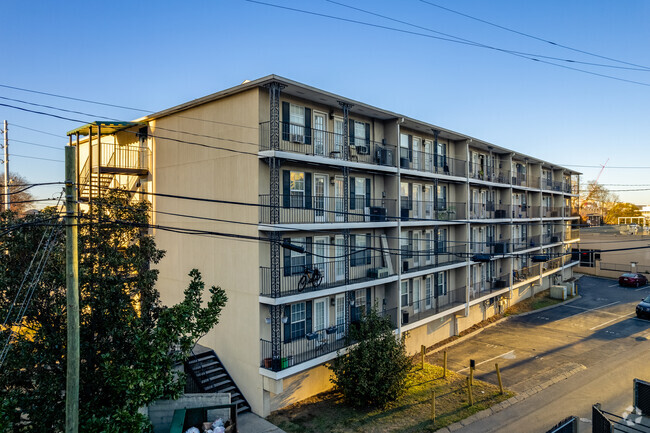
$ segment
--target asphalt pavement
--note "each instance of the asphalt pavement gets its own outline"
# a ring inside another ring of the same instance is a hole
[[[575,415],[582,418],[580,432],[591,431],[591,405],[601,403],[603,408],[614,415],[629,419],[620,421],[624,423],[631,419],[632,391],[632,378],[650,381],[650,321],[635,318],[635,308],[639,301],[650,293],[650,286],[635,288],[620,287],[615,280],[583,276],[579,281],[579,299],[553,308],[526,315],[512,317],[465,339],[448,349],[448,369],[467,374],[470,358],[476,361],[475,377],[496,384],[495,362],[499,364],[504,386],[520,394],[517,402],[490,416],[463,427],[459,431],[464,433],[498,431],[511,432],[545,432],[566,416]],[[437,352],[430,360],[441,363],[441,352]],[[637,415],[634,420],[641,421]]]

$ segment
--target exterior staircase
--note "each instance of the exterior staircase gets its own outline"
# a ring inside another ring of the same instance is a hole
[[[251,411],[250,406],[239,389],[230,376],[214,351],[210,350],[199,353],[193,353],[185,363],[185,371],[189,376],[188,384],[186,387],[186,392],[194,392],[209,393],[222,392],[231,394],[231,403],[238,403],[238,414]]]

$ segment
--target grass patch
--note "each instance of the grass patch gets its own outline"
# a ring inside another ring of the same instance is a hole
[[[340,394],[331,391],[320,394],[271,414],[267,419],[288,433],[317,432],[410,432],[433,431],[458,421],[513,396],[512,392],[507,391],[500,396],[498,386],[474,379],[473,389],[474,405],[469,407],[466,380],[466,376],[452,372],[448,370],[446,378],[442,378],[442,367],[426,364],[422,370],[419,364],[411,370],[404,395],[385,408],[354,409],[345,405]],[[436,422],[431,421],[431,397],[434,390],[436,394]]]
[[[563,302],[562,300],[550,298],[550,289],[548,289],[536,294],[531,298],[525,299],[512,306],[505,311],[504,316],[515,315],[536,310]],[[567,298],[571,300],[571,297]]]

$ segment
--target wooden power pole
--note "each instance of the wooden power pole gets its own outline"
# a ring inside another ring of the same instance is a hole
[[[8,124],[7,120],[4,120],[4,130],[3,128],[4,143],[3,147],[4,151],[4,204],[4,210],[6,211],[10,210],[10,205],[9,182],[9,167],[8,136]]]
[[[76,174],[76,149],[69,145],[65,150],[65,157],[66,229],[66,282],[67,304],[67,370],[66,393],[66,433],[77,433],[79,425],[79,387],[80,351],[78,265],[78,212]]]

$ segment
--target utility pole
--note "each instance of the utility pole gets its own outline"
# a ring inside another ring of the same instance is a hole
[[[66,146],[65,151],[65,159],[66,227],[66,283],[67,305],[67,369],[66,392],[66,433],[77,433],[79,424],[79,386],[80,352],[78,266],[78,213],[76,175],[76,149],[72,146]]]
[[[4,204],[4,210],[7,211],[10,209],[9,181],[9,168],[8,137],[8,125],[7,120],[4,120],[4,127],[3,131],[4,139],[4,143],[3,147],[4,151]]]

